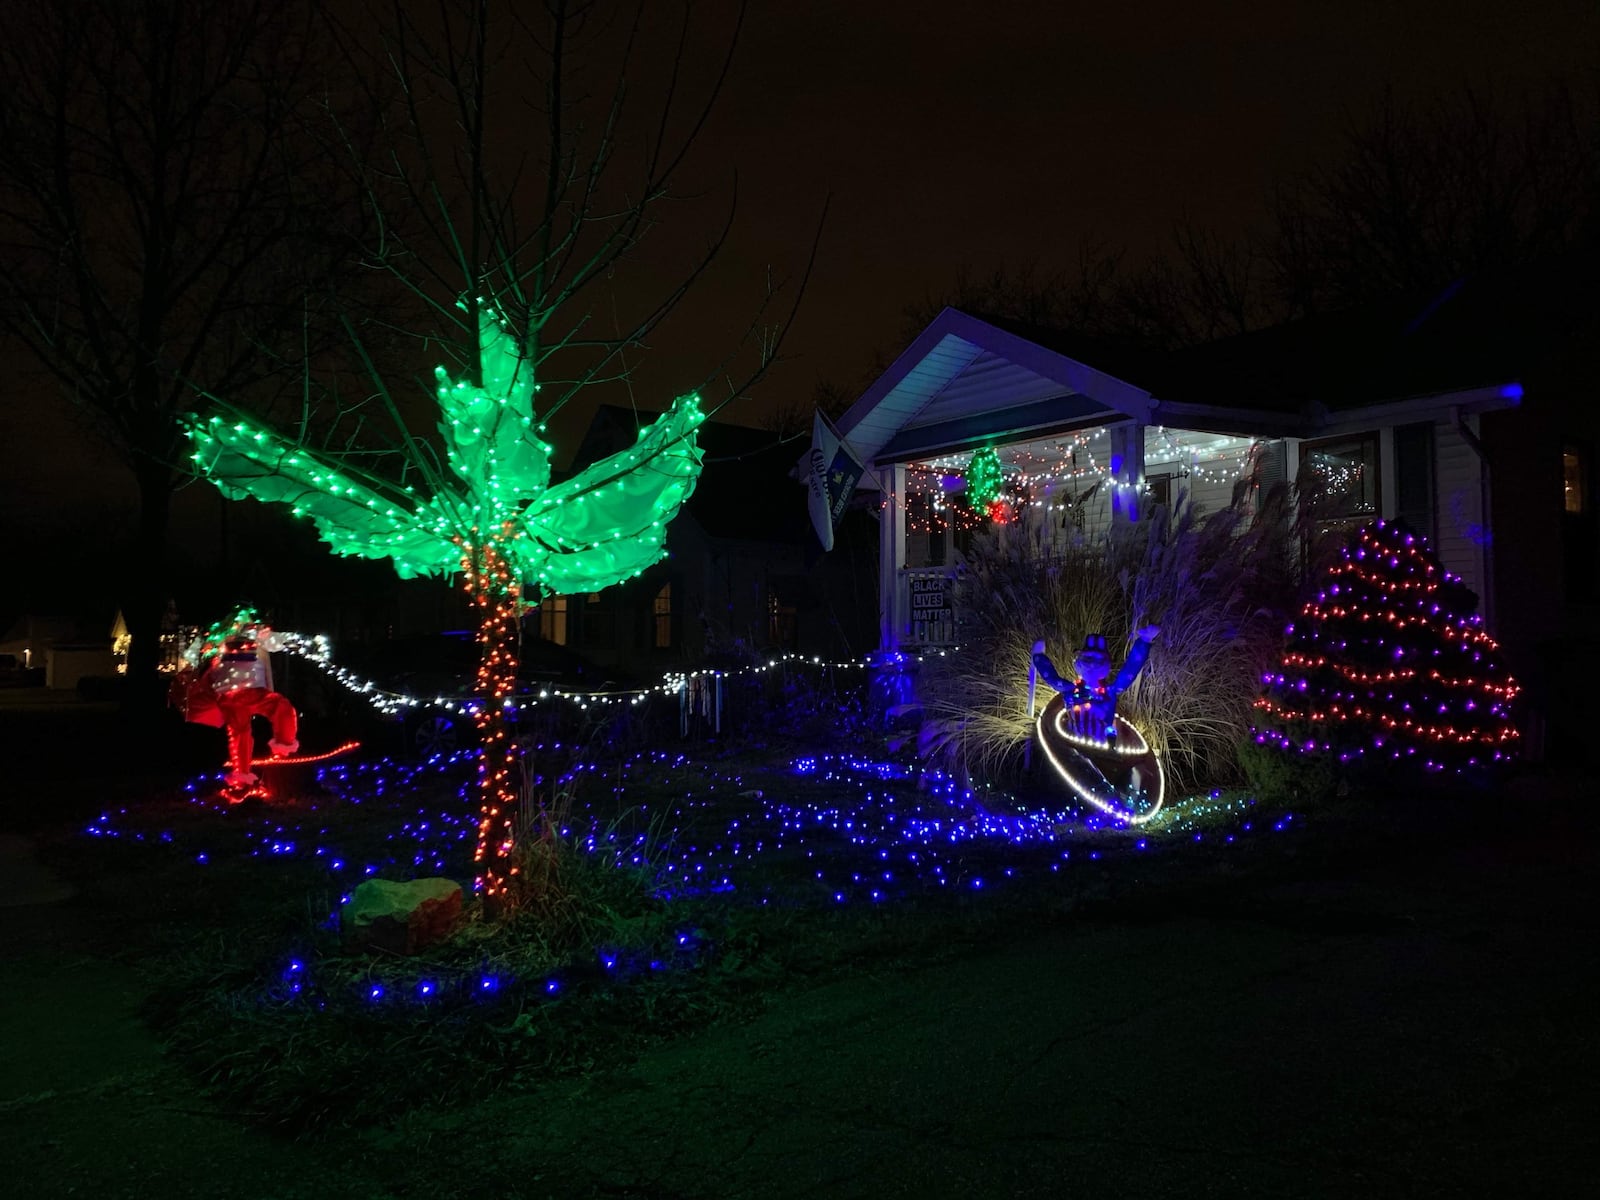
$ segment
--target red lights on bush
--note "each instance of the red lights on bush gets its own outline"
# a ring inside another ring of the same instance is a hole
[[[1518,735],[1509,710],[1519,690],[1503,664],[1498,646],[1482,628],[1475,595],[1439,564],[1420,537],[1389,521],[1361,529],[1323,580],[1315,598],[1305,606],[1279,668],[1265,677],[1266,692],[1258,701],[1257,741],[1300,751],[1336,753],[1341,760],[1399,760],[1439,770],[1484,766],[1513,756]]]

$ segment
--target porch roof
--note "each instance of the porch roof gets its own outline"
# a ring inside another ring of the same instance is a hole
[[[1132,419],[1150,420],[1150,393],[1076,357],[959,310],[946,307],[840,419],[838,429],[864,461],[891,462],[973,447],[995,438],[1047,432]]]

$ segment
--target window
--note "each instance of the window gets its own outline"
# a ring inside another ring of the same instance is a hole
[[[905,501],[906,541],[905,559],[907,567],[915,567],[944,564],[946,556],[947,538],[946,525],[953,517],[953,509],[936,509],[931,495],[920,492],[910,492]]]
[[[797,611],[794,606],[783,603],[776,594],[769,595],[768,612],[769,621],[768,636],[769,643],[773,646],[785,650],[793,650],[797,644]]]
[[[1588,510],[1586,456],[1580,447],[1570,443],[1563,448],[1564,511],[1568,514],[1582,517]]]
[[[541,601],[539,611],[540,615],[539,630],[541,639],[559,645],[566,645],[568,640],[568,599],[566,595],[547,596]]]
[[[1582,442],[1566,442],[1562,448],[1563,506],[1561,521],[1565,591],[1569,601],[1592,602],[1600,593],[1600,525],[1597,521],[1590,494],[1590,448]]]
[[[1146,476],[1146,491],[1152,505],[1159,506],[1170,506],[1172,499],[1172,485],[1174,476],[1171,472],[1150,475]]]
[[[672,644],[672,607],[671,586],[670,582],[663,585],[653,599],[654,647],[659,649],[670,648]]]
[[[1325,530],[1351,527],[1379,514],[1378,437],[1374,434],[1362,434],[1351,437],[1306,444],[1301,447],[1302,494],[1306,493],[1305,484],[1314,482],[1318,487],[1313,499],[1319,528]]]
[[[777,649],[792,651],[798,649],[798,614],[801,608],[814,606],[815,600],[810,591],[810,579],[803,575],[774,575],[769,577],[766,590],[767,624],[767,644]]]

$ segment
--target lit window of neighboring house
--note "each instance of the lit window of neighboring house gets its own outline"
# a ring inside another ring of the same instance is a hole
[[[540,603],[540,636],[543,640],[559,645],[566,645],[568,640],[568,599],[566,595],[546,596]]]
[[[1588,504],[1585,453],[1578,447],[1569,443],[1563,450],[1564,511],[1573,515],[1584,515],[1588,510]]]
[[[654,639],[653,643],[656,648],[669,648],[672,644],[672,609],[671,586],[670,582],[663,585],[653,599]]]
[[[1600,593],[1600,530],[1597,526],[1590,481],[1591,466],[1589,446],[1580,442],[1566,442],[1562,449],[1563,507],[1561,523],[1565,591],[1569,601],[1592,602]]]
[[[768,640],[775,647],[785,650],[794,650],[798,643],[798,625],[797,610],[794,605],[784,603],[782,599],[776,592],[771,592],[768,599],[769,619]]]

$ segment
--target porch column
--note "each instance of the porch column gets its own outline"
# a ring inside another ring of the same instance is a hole
[[[905,514],[906,469],[904,463],[876,467],[880,482],[879,541],[879,555],[880,651],[896,652],[900,644],[900,635],[906,624],[901,593],[901,571],[905,562],[906,537]]]
[[[1113,483],[1111,503],[1113,521],[1138,519],[1141,493],[1144,485],[1145,467],[1144,457],[1145,423],[1135,420],[1110,427],[1111,455],[1109,465]]]

